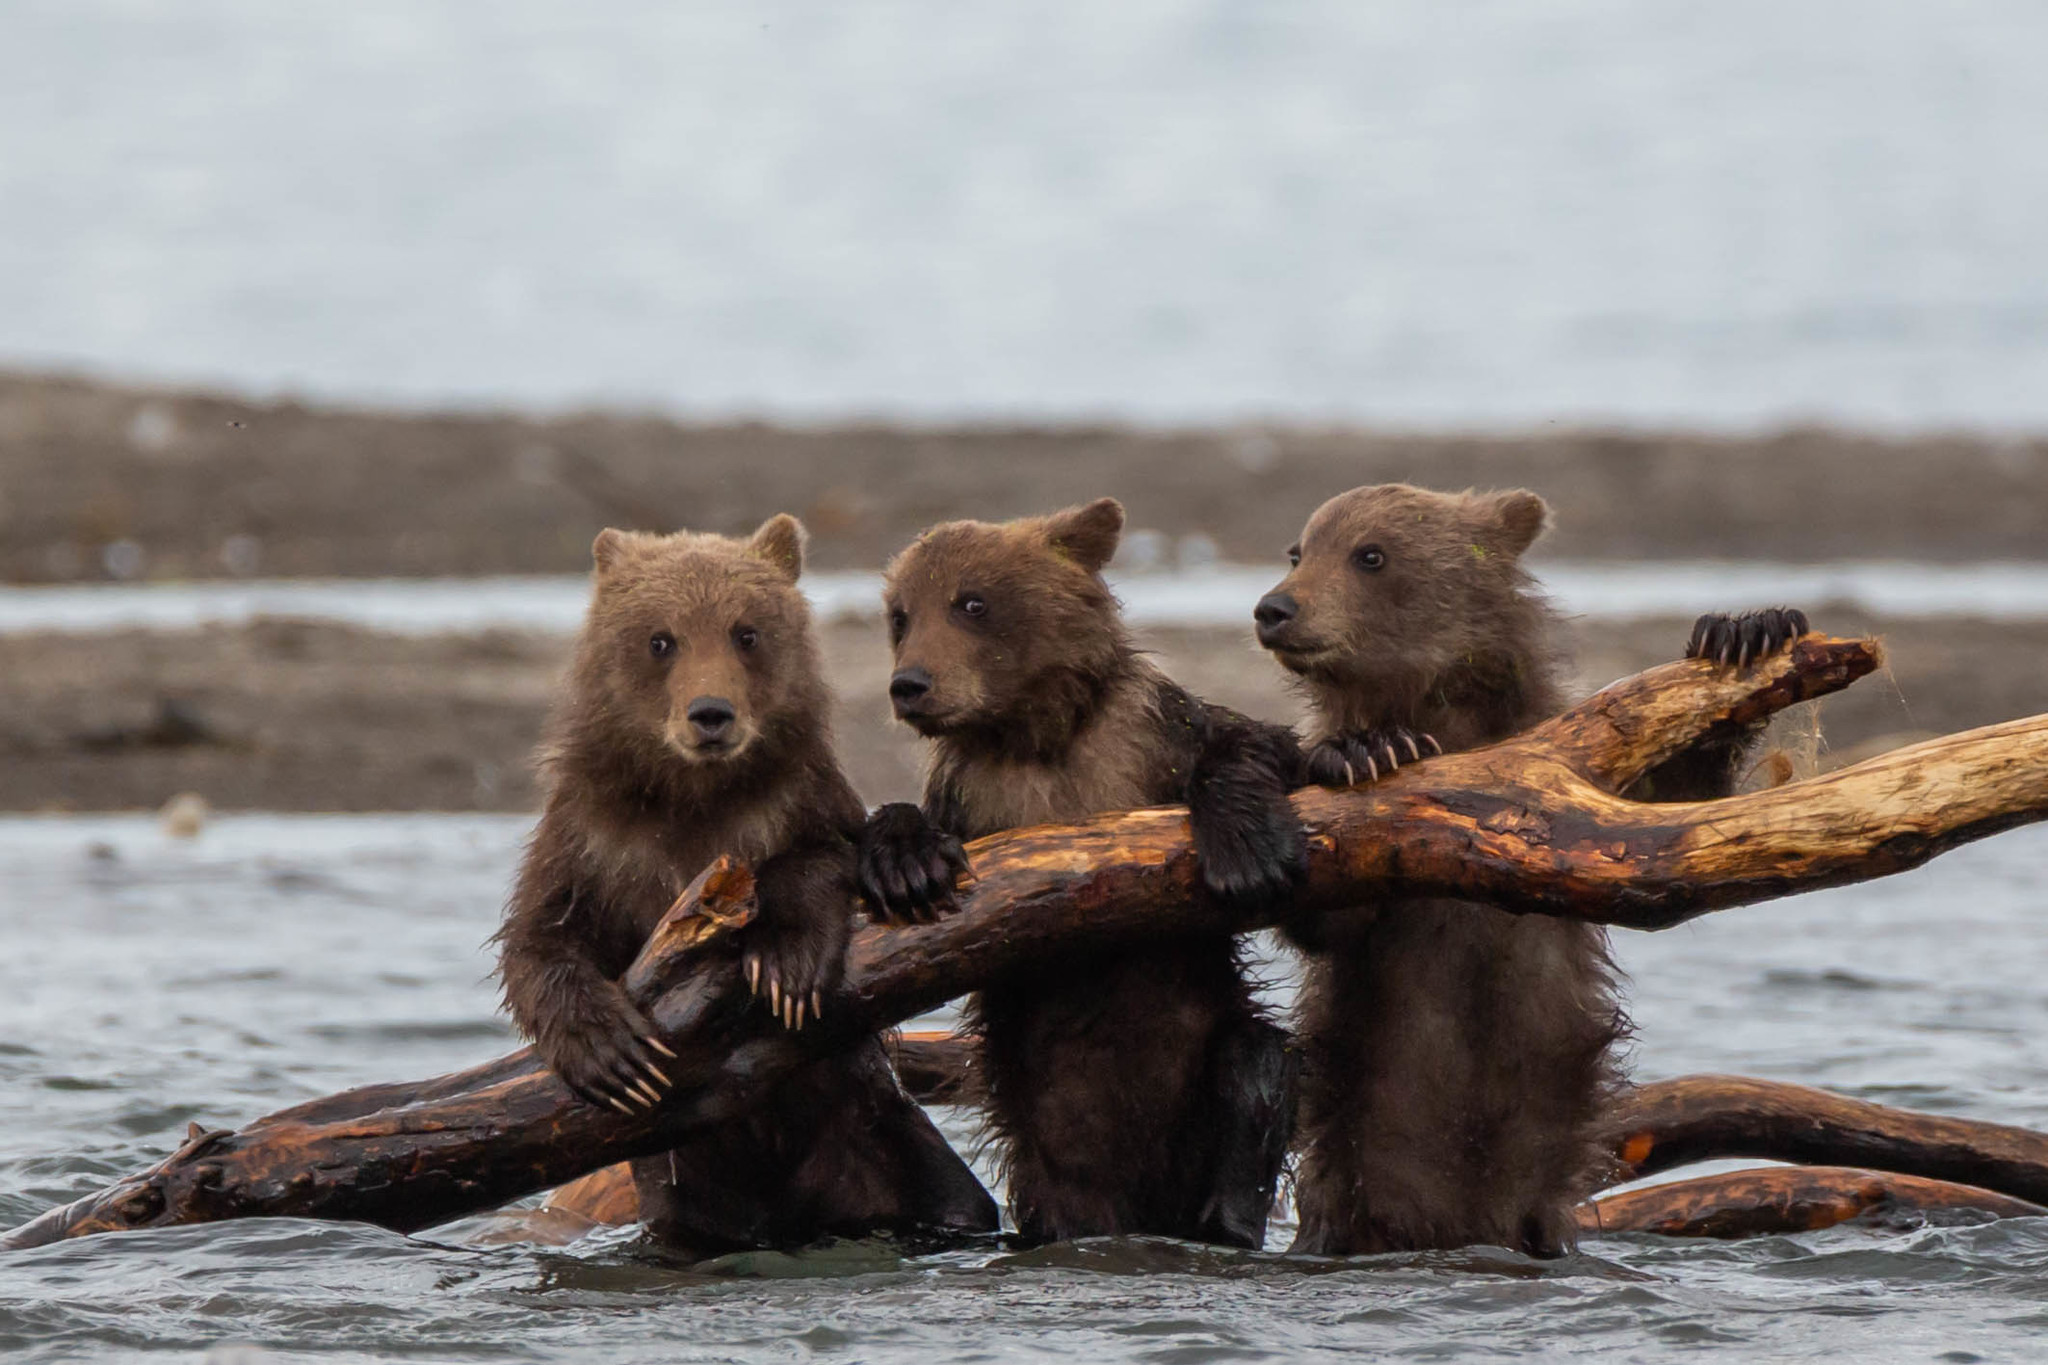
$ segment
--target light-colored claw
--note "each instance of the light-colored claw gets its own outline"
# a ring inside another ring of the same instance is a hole
[[[1377,782],[1379,775],[1378,767],[1372,757],[1368,754],[1366,761],[1371,781]]]
[[[667,1046],[658,1038],[652,1035],[647,1035],[642,1038],[649,1046],[663,1055],[671,1059],[676,1059],[678,1054]]]
[[[668,1076],[657,1067],[646,1061],[639,1064],[644,1073],[664,1090],[672,1087],[672,1082]]]
[[[1354,768],[1351,762],[1347,758],[1344,762],[1344,766],[1346,777],[1346,786],[1349,787],[1357,785],[1357,781]]]
[[[811,1013],[814,1020],[822,1018],[822,997],[820,991],[814,990],[811,995]]]
[[[1388,772],[1398,772],[1399,762],[1398,756],[1391,742],[1383,745],[1383,751],[1388,761]]]
[[[660,1094],[644,1081],[635,1080],[628,1086],[630,1093],[642,1099],[646,1107],[652,1107],[659,1102]]]
[[[1411,761],[1420,761],[1421,753],[1415,738],[1412,734],[1404,734],[1403,738],[1410,755]]]
[[[746,972],[750,987],[750,993],[758,995],[762,964],[760,958],[751,956],[746,960]]]
[[[1435,755],[1442,755],[1444,752],[1443,748],[1439,741],[1432,735],[1425,734],[1423,738],[1428,744]]]
[[[630,1117],[633,1113],[633,1109],[616,1096],[606,1095],[606,1099],[609,1104],[620,1112]]]
[[[769,997],[772,1013],[781,1014],[783,1009],[783,1003],[779,977],[771,977],[769,989]]]
[[[804,1026],[806,1011],[806,1003],[800,1000],[795,1007],[793,1028],[799,1030]]]

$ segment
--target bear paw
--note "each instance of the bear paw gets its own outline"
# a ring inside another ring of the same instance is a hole
[[[1685,652],[1685,658],[1704,658],[1723,665],[1732,663],[1739,667],[1778,652],[1810,630],[1805,614],[1795,609],[1772,608],[1731,616],[1715,612],[1702,615],[1695,624]]]
[[[822,1015],[823,998],[835,991],[843,974],[845,953],[850,933],[847,921],[838,914],[806,913],[802,906],[777,915],[764,903],[755,922],[741,932],[741,969],[753,994],[766,1002],[770,1010],[786,1029],[797,1030]]]
[[[1376,780],[1397,770],[1403,762],[1415,762],[1430,754],[1442,754],[1442,746],[1433,736],[1416,732],[1397,724],[1342,734],[1316,744],[1307,754],[1307,772],[1312,781],[1327,788],[1343,789]]]
[[[1200,874],[1211,898],[1239,909],[1257,909],[1289,900],[1307,877],[1307,841],[1297,815],[1284,796],[1269,802],[1226,804],[1221,808],[1199,798],[1191,804],[1192,830]]]
[[[629,1114],[654,1107],[673,1084],[663,1068],[663,1059],[673,1060],[677,1055],[660,1040],[652,1024],[620,993],[605,1005],[587,1012],[592,1016],[577,1026],[537,1043],[544,1062],[586,1102]]]
[[[876,919],[896,923],[931,922],[957,909],[954,888],[957,878],[968,871],[968,861],[960,840],[931,823],[917,806],[907,803],[892,803],[879,807],[869,819],[858,849],[857,874],[860,890]]]

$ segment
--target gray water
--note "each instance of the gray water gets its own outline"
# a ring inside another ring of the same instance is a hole
[[[1957,1361],[2035,1356],[2048,1328],[2048,1219],[1976,1224],[1860,1226],[1731,1244],[1608,1237],[1552,1265],[1491,1251],[1318,1263],[1136,1240],[900,1261],[881,1248],[749,1260],[712,1275],[665,1264],[613,1234],[564,1250],[463,1245],[460,1227],[409,1238],[363,1226],[251,1222],[91,1239],[0,1257],[0,1353],[24,1361],[137,1358],[433,1361],[1094,1360],[1182,1362],[1264,1359],[1578,1357],[1665,1361],[1724,1345],[1746,1358]],[[438,1073],[488,1058],[514,1043],[494,1011],[485,950],[525,823],[504,817],[245,817],[218,820],[194,843],[168,841],[146,818],[0,818],[0,1187],[0,1226],[9,1226],[164,1155],[191,1120],[219,1127],[356,1083]],[[2048,941],[2039,930],[2048,829],[2003,835],[1896,879],[1724,913],[1666,934],[1620,936],[1641,1029],[1635,1067],[1644,1078],[1718,1068],[1823,1084],[1852,1095],[2005,1122],[2048,1127]],[[939,1111],[950,1135],[965,1139],[962,1116]]]
[[[413,636],[512,628],[571,634],[581,626],[590,601],[587,574],[472,578],[209,581],[133,584],[0,585],[0,633],[137,629],[178,630],[271,617],[329,621]],[[1548,561],[1540,566],[1545,594],[1566,614],[1590,619],[1691,614],[1741,604],[1799,601],[1812,607],[1845,606],[1873,615],[1896,617],[1955,615],[1992,620],[2048,620],[2048,565],[2021,563],[1929,564],[1879,561],[1800,564],[1745,561],[1603,562]],[[1285,574],[1282,566],[1212,564],[1170,571],[1111,574],[1110,580],[1129,622],[1158,627],[1245,626],[1256,603]],[[801,585],[817,613],[825,619],[870,619],[880,611],[882,579],[878,572],[807,573]]]
[[[2047,7],[2034,0],[1873,3],[1869,0],[1353,0],[992,3],[355,0],[321,5],[249,0],[10,0],[0,27],[0,360],[403,402],[645,403],[688,412],[1038,417],[1098,413],[1172,422],[1256,414],[1493,425],[1578,416],[1732,425],[1807,416],[1881,424],[2035,425],[2048,421]]]

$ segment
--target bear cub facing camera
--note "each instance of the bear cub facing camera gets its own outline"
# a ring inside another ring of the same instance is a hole
[[[690,880],[722,854],[754,866],[759,915],[741,934],[739,963],[767,1009],[792,1030],[831,1007],[855,913],[855,844],[867,815],[834,759],[827,722],[828,700],[800,578],[804,534],[794,518],[777,516],[744,541],[711,535],[604,532],[596,540],[594,598],[540,758],[548,794],[501,928],[499,973],[510,1013],[550,1067],[587,1101],[629,1111],[654,1105],[668,1087],[666,1048],[617,983],[652,929]],[[642,1217],[658,1240],[700,1255],[888,1231],[994,1231],[995,1203],[896,1081],[876,1038],[804,1066],[759,1105],[673,1152],[635,1162]]]
[[[1594,1124],[1622,1082],[1612,1053],[1626,1029],[1604,931],[1590,924],[1448,900],[1356,906],[1295,927],[1297,942],[1312,953],[1298,1007],[1305,1060],[1296,1250],[1335,1255],[1495,1244],[1542,1256],[1572,1245],[1575,1206],[1607,1165]],[[1563,709],[1561,624],[1519,561],[1547,524],[1548,508],[1533,492],[1443,494],[1398,484],[1339,494],[1310,516],[1285,580],[1256,607],[1257,637],[1298,680],[1312,708],[1311,777],[1332,787],[1370,780],[1407,761],[1502,740]],[[1640,799],[1693,800],[1728,794],[1759,731],[1713,735],[1645,776],[1628,794]],[[1739,665],[1783,647],[1807,629],[1798,611],[1701,617],[1685,653]]]
[[[1207,893],[1231,902],[1287,898],[1305,868],[1304,834],[1286,798],[1300,776],[1301,754],[1293,733],[1199,701],[1170,681],[1135,650],[1101,572],[1116,550],[1123,508],[1107,499],[1049,516],[1002,523],[954,522],[929,529],[888,567],[885,590],[896,669],[889,688],[895,713],[933,745],[923,804],[881,807],[862,846],[861,883],[870,900],[913,918],[942,910],[962,859],[959,842],[1005,829],[1157,804],[1188,804]],[[1257,1006],[1231,935],[1206,932],[1162,939],[1128,951],[1093,951],[989,983],[969,1004],[985,1092],[984,1117],[1007,1174],[1017,1230],[1031,1241],[1143,1232],[1246,1247],[1260,1245],[1293,1124],[1294,1064],[1284,1033]]]

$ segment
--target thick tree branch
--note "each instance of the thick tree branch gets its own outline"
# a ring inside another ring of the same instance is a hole
[[[2012,1126],[1916,1112],[1857,1100],[1810,1087],[1741,1076],[1695,1075],[1642,1085],[1626,1099],[1606,1124],[1620,1167],[1618,1181],[1632,1180],[1699,1161],[1740,1158],[1869,1168],[1986,1189],[2036,1204],[2048,1205],[2048,1134]]]
[[[1578,1206],[1578,1224],[1582,1234],[1653,1233],[1675,1236],[1729,1238],[1819,1230],[1865,1215],[1915,1217],[1938,1211],[1969,1211],[2001,1218],[2048,1215],[2048,1208],[1989,1190],[1910,1175],[1838,1166],[1782,1166],[1733,1171],[1608,1195]]]

